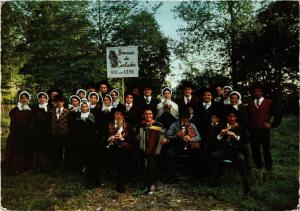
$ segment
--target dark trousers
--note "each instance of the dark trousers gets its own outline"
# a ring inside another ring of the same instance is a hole
[[[116,181],[118,186],[123,186],[127,173],[129,173],[131,176],[132,174],[133,157],[131,152],[121,147],[121,148],[118,146],[114,146],[109,149],[109,152],[113,154],[115,161],[114,160],[117,173],[117,181]]]
[[[226,147],[217,151],[213,152],[210,158],[210,163],[212,174],[212,180],[214,181],[218,181],[221,173],[222,161],[228,159],[232,160],[233,164],[237,165],[244,183],[244,184],[248,184],[249,178],[249,172],[247,159],[242,151],[246,150],[244,149],[242,150],[237,148],[231,147]]]
[[[183,140],[177,140],[175,141],[170,143],[166,146],[164,146],[165,148],[163,152],[163,156],[165,157],[166,163],[167,178],[171,180],[176,177],[176,158],[180,155],[185,155],[189,156],[189,160],[187,166],[190,173],[194,174],[194,176],[200,176],[198,175],[205,176],[207,173],[207,169],[205,166],[205,160],[206,154],[203,150],[187,148],[189,149],[185,150],[184,151],[185,145]]]
[[[51,146],[51,164],[52,168],[57,168],[61,166],[63,164],[64,158],[66,155],[65,147],[66,143],[68,140],[68,136],[63,136],[53,135],[53,137]]]
[[[100,162],[102,159],[103,151],[101,143],[96,139],[91,139],[93,140],[89,140],[87,144],[86,142],[86,151],[84,159],[84,166],[86,166],[86,175],[89,182],[93,182],[98,183],[99,181],[99,177],[102,173],[101,162]]]
[[[157,164],[158,156],[152,155],[145,155],[146,162],[145,163],[144,170],[144,174],[143,179],[144,177],[144,184],[142,185],[149,187],[155,183],[157,179]]]
[[[261,147],[262,147],[263,152],[264,162],[266,170],[271,170],[272,168],[272,161],[270,147],[270,130],[268,129],[256,128],[258,129],[254,129],[250,130],[251,151],[253,159],[257,167],[258,168],[262,168]]]

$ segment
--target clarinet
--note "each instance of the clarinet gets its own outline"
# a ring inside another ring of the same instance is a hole
[[[184,142],[184,151],[187,151],[189,146],[187,142],[185,140]],[[187,135],[187,131],[185,126],[182,126],[181,128],[184,134],[184,136]]]
[[[108,140],[110,143],[105,147],[109,149],[111,146],[118,145],[120,144],[120,141],[113,141],[114,140],[116,139],[116,135],[121,134],[123,132],[123,127],[121,126],[117,132],[113,137],[112,139],[109,138]],[[110,142],[110,141],[113,141],[113,142]]]
[[[237,141],[232,139],[226,134],[224,136],[224,141],[228,146],[233,147],[237,147],[237,143],[239,143]],[[232,130],[230,129],[232,129],[230,125],[227,125],[227,130],[232,132]]]

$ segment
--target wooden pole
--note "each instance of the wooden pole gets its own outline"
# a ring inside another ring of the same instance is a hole
[[[125,89],[125,81],[123,76],[122,81],[122,94],[123,100],[123,104],[125,104],[125,95],[124,97]]]

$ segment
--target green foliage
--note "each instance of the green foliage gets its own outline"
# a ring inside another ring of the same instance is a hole
[[[281,104],[285,103],[286,110],[292,110],[295,114],[299,110],[297,101],[299,93],[299,5],[297,2],[289,1],[265,2],[261,4],[261,8],[254,13],[254,8],[258,8],[260,4],[248,1],[202,2],[198,1],[192,2],[183,2],[174,10],[177,17],[183,20],[186,25],[179,30],[182,39],[174,49],[177,56],[185,61],[189,66],[193,66],[192,70],[185,73],[186,77],[193,80],[201,77],[209,72],[220,73],[225,76],[231,76],[231,83],[235,89],[243,93],[248,93],[250,85],[254,82],[261,82],[266,88],[266,95],[277,101],[281,101]]]
[[[26,60],[26,56],[16,51],[17,46],[24,41],[24,37],[22,33],[22,29],[24,28],[25,22],[24,15],[17,2],[6,2],[2,5],[1,12],[1,64],[1,85],[2,89],[7,89],[12,88],[19,87],[23,84],[19,79],[23,77],[19,77],[18,72],[19,68],[23,65]]]
[[[236,66],[238,61],[236,59],[237,55],[236,46],[237,39],[243,31],[247,30],[248,27],[251,26],[253,17],[253,3],[250,1],[222,1],[216,2],[204,1],[193,1],[191,2],[182,2],[174,11],[177,17],[183,20],[185,23],[184,27],[180,28],[179,32],[181,36],[181,40],[177,44],[174,50],[176,55],[189,63],[200,63],[200,69],[209,69],[216,72],[221,72],[226,74],[231,73],[232,80],[235,84],[237,82],[236,77],[237,71]]]
[[[170,52],[168,48],[168,39],[165,37],[163,35],[159,29],[159,26],[153,14],[146,11],[141,11],[141,12],[133,16],[129,19],[127,24],[119,28],[118,32],[113,38],[113,44],[116,45],[118,44],[126,46],[134,45],[139,46],[139,80],[142,81],[147,79],[152,81],[154,86],[159,87],[164,83],[166,75],[170,73],[170,69],[169,62]]]
[[[255,21],[256,27],[245,31],[239,38],[237,47],[239,54],[238,58],[239,62],[238,66],[240,71],[239,77],[243,82],[244,84],[259,81],[265,85],[267,91],[271,96],[276,97],[281,95],[285,96],[290,95],[297,99],[299,86],[297,86],[299,74],[299,5],[297,2],[287,1],[277,1],[279,2],[274,2],[259,11]]]
[[[60,1],[44,1],[36,2],[25,1],[21,2],[6,2],[2,9],[3,22],[2,27],[2,39],[5,49],[2,53],[3,74],[2,83],[7,90],[12,87],[16,89],[29,88],[34,93],[38,90],[46,90],[52,86],[57,86],[65,91],[70,92],[74,89],[79,88],[91,81],[96,82],[106,78],[106,47],[133,44],[140,46],[141,60],[141,75],[158,75],[159,83],[163,81],[169,71],[169,57],[170,53],[167,48],[167,40],[161,33],[153,15],[162,3],[151,5],[145,2],[131,1],[80,1],[76,2]],[[152,27],[153,37],[140,33],[148,27]],[[130,32],[132,37],[125,35],[118,37],[124,29]],[[150,11],[148,15],[144,15],[140,12],[146,9]],[[135,32],[136,27],[143,27]],[[128,41],[131,37],[135,41]],[[144,20],[147,25],[141,24]]]
[[[72,2],[28,2],[24,9],[27,15],[27,26],[24,30],[25,42],[19,46],[19,52],[29,52],[29,56],[28,60],[24,65],[20,72],[34,76],[26,81],[35,89],[45,89],[45,87],[56,85],[68,89],[78,86],[78,78],[82,81],[88,81],[92,79],[98,71],[97,68],[97,57],[94,46],[89,39],[89,28],[91,24],[87,18],[88,10],[87,11],[88,2],[76,2],[76,5]]]

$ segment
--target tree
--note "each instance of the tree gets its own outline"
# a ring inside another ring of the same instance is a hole
[[[24,74],[29,74],[34,77],[27,82],[37,89],[41,89],[53,85],[57,85],[69,90],[73,87],[78,85],[79,81],[86,81],[92,79],[97,72],[97,56],[95,53],[94,47],[89,38],[90,21],[87,18],[87,2],[26,2],[23,8],[27,24],[24,30],[25,41],[18,46],[18,51],[28,53],[28,59],[23,68],[19,71]]]
[[[127,46],[128,45],[135,45],[139,47],[139,80],[143,81],[147,79],[153,81],[155,87],[159,87],[163,84],[167,75],[170,71],[169,63],[170,52],[168,48],[168,39],[164,37],[162,33],[159,29],[159,26],[155,19],[154,14],[146,11],[141,11],[141,12],[133,16],[129,19],[127,24],[120,27],[115,35],[112,40],[112,44],[115,45]],[[129,83],[135,79],[128,79]]]
[[[294,97],[298,98],[298,93],[299,61],[299,6],[298,2],[285,1],[277,1],[279,2],[274,2],[261,9],[258,14],[255,23],[256,27],[242,33],[238,40],[237,48],[239,57],[238,58],[239,62],[238,67],[240,71],[239,77],[245,84],[259,81],[265,85],[268,94],[272,97],[284,96],[293,93]],[[284,99],[284,97],[280,97],[280,99]]]
[[[185,22],[185,26],[179,29],[179,32],[181,36],[181,41],[177,43],[175,50],[175,54],[186,61],[191,62],[191,55],[194,54],[194,58],[201,62],[200,67],[202,69],[208,69],[207,66],[212,70],[216,72],[222,72],[222,74],[230,74],[233,85],[236,86],[238,81],[237,75],[239,70],[237,64],[239,62],[236,47],[238,38],[242,32],[251,26],[253,17],[253,5],[251,1],[222,1],[218,2],[202,1],[194,1],[190,2],[183,2],[174,10],[177,17],[181,19]]]
[[[91,24],[91,41],[95,46],[95,52],[98,57],[99,65],[97,69],[103,73],[101,78],[106,78],[106,47],[110,47],[113,46],[112,41],[112,37],[114,37],[120,27],[126,24],[132,15],[136,13],[139,9],[139,3],[136,1],[96,1],[91,3],[89,9],[89,17]],[[97,79],[100,80],[100,78]]]
[[[24,25],[24,16],[21,10],[16,2],[5,2],[2,6],[1,11],[2,9],[1,40],[1,74],[2,84],[1,82],[2,89],[8,89],[15,86],[19,84],[18,69],[24,63],[25,59],[25,55],[21,54],[17,52],[17,46],[24,41],[24,38],[22,32]]]

